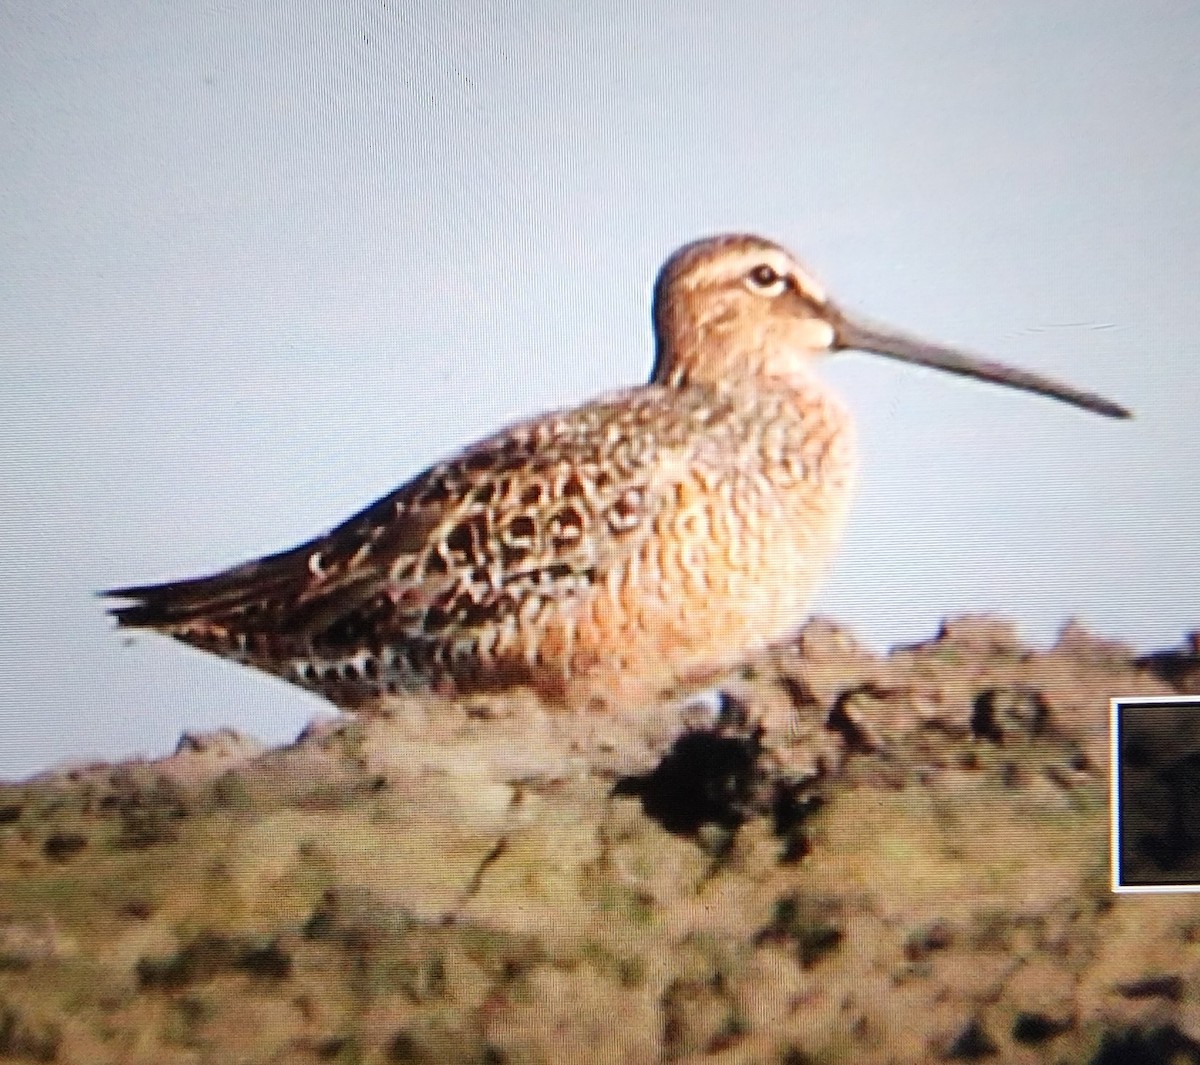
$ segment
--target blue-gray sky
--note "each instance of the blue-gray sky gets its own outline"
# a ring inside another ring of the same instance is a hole
[[[656,266],[676,244],[723,229],[756,230],[796,249],[843,303],[875,317],[1097,390],[1135,409],[1137,421],[1117,424],[1042,400],[855,355],[827,367],[860,420],[864,474],[848,537],[816,609],[843,620],[876,648],[929,636],[943,615],[989,609],[1017,619],[1027,639],[1044,644],[1069,616],[1144,650],[1173,643],[1200,623],[1200,392],[1195,383],[1200,344],[1200,8],[1183,0],[1026,0],[693,4],[347,3],[6,4],[0,11],[0,350],[6,387],[0,391],[0,777],[68,760],[166,751],[182,730],[232,725],[276,741],[292,736],[324,704],[282,683],[151,636],[117,636],[91,592],[105,586],[202,574],[317,534],[445,454],[507,421],[646,377],[650,362],[647,297]]]

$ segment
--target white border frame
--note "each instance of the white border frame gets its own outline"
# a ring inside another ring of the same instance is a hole
[[[1119,782],[1119,706],[1172,705],[1191,704],[1200,709],[1200,696],[1179,694],[1175,696],[1159,696],[1113,697],[1110,701],[1110,848],[1111,890],[1117,894],[1167,894],[1200,893],[1200,882],[1190,883],[1151,885],[1122,885],[1119,881],[1120,866],[1119,811],[1120,802]]]

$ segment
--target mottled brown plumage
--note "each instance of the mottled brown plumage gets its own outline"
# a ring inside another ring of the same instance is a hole
[[[831,303],[820,286],[783,248],[757,237],[726,236],[690,244],[668,259],[655,286],[656,363],[651,383],[513,426],[436,465],[327,534],[290,550],[201,579],[112,590],[108,595],[132,601],[111,611],[122,626],[154,629],[211,652],[266,670],[352,708],[407,691],[468,692],[528,684],[548,699],[576,707],[633,702],[699,684],[748,653],[796,630],[842,530],[854,478],[852,424],[846,411],[813,371],[816,357],[849,346],[1037,391],[1107,415],[1125,416],[1124,410],[1091,395],[853,321]]]

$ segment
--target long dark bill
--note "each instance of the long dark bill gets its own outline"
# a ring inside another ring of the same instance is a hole
[[[877,354],[911,363],[1039,394],[1112,418],[1130,418],[1132,413],[1127,409],[1092,393],[1082,391],[1030,372],[1013,368],[944,346],[840,315],[835,324],[836,333],[835,350],[852,349]]]

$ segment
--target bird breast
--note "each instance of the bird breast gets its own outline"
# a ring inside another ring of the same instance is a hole
[[[729,603],[744,627],[743,637],[749,645],[761,645],[787,636],[800,625],[840,538],[853,490],[856,466],[852,424],[847,412],[830,390],[815,380],[771,389],[761,387],[749,402],[755,412],[743,414],[729,430],[737,439],[711,441],[720,456],[699,452],[695,466],[698,478],[711,477],[708,523],[691,517],[701,502],[681,511],[680,520],[698,538],[707,535],[710,546],[708,563],[713,597]]]
[[[567,673],[588,693],[611,691],[625,676],[659,676],[659,691],[690,685],[733,665],[746,654],[790,636],[799,628],[840,534],[852,490],[854,462],[850,421],[834,396],[817,384],[805,388],[688,388],[670,400],[674,418],[660,422],[660,444],[647,499],[657,499],[654,515],[636,551],[607,568],[597,589],[569,619],[569,633],[551,642],[569,648]]]

